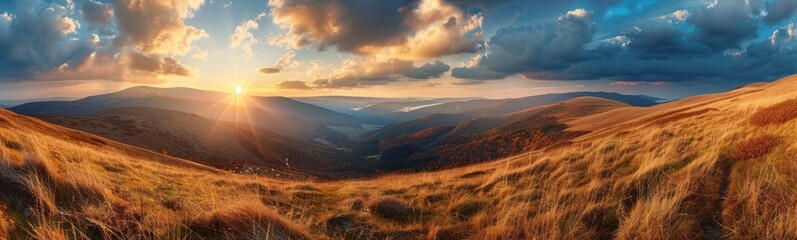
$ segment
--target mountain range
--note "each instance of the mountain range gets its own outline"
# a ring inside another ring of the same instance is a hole
[[[0,239],[116,238],[315,239],[525,239],[534,236],[553,239],[721,239],[792,239],[797,235],[793,224],[797,203],[795,152],[797,139],[797,77],[789,77],[775,82],[754,84],[728,92],[687,98],[647,107],[633,106],[626,102],[590,96],[582,96],[502,114],[479,116],[450,125],[434,126],[381,140],[382,155],[392,155],[392,159],[374,158],[344,160],[329,146],[315,144],[318,156],[288,157],[289,169],[276,166],[284,156],[313,144],[239,122],[230,122],[172,110],[138,107],[111,108],[81,115],[48,114],[31,117],[0,109]],[[201,156],[222,156],[231,154],[247,163],[276,169],[264,175],[219,169],[230,161]],[[374,175],[333,180],[301,178],[321,168],[374,171]],[[262,148],[277,144],[282,151],[252,148],[253,143]],[[152,151],[170,145],[168,152]],[[375,169],[357,169],[353,166],[371,166]]]

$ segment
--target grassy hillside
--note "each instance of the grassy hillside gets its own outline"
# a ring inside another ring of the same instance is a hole
[[[650,108],[625,108],[567,121],[569,131],[590,131],[574,139],[574,145],[530,152],[510,158],[440,172],[388,176],[372,179],[315,183],[275,180],[220,172],[176,159],[117,144],[94,136],[68,130],[0,110],[0,167],[2,206],[0,233],[15,238],[62,239],[71,238],[137,238],[182,239],[186,238],[303,239],[547,239],[682,239],[707,238],[748,239],[797,239],[797,141],[796,77],[767,85],[743,88],[732,92],[689,99]]]

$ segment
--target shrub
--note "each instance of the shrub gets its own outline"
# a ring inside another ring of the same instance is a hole
[[[247,239],[311,239],[305,231],[296,227],[276,214],[270,211],[263,206],[252,204],[238,204],[240,205],[231,206],[208,213],[202,215],[189,222],[188,227],[193,233],[204,238],[209,237],[217,237],[222,238],[227,237],[231,237]]]
[[[387,219],[399,222],[410,222],[418,211],[410,206],[404,201],[395,198],[389,197],[385,197],[369,202],[367,208],[372,214],[381,218]]]
[[[797,98],[795,98],[758,110],[751,118],[751,123],[756,125],[763,126],[771,124],[782,124],[787,122],[797,117]]]
[[[731,157],[731,159],[736,160],[742,160],[753,159],[765,156],[775,147],[780,143],[780,139],[777,137],[772,135],[766,134],[748,140],[739,144],[736,148]]]

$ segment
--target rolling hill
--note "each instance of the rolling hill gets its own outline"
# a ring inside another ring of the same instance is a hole
[[[41,115],[36,117],[52,123],[105,137],[120,142],[181,158],[188,159],[225,170],[296,179],[363,177],[371,172],[363,168],[363,160],[339,150],[308,143],[261,129],[255,126],[220,121],[191,114],[155,108],[116,108],[101,111],[90,115],[80,116],[58,115]]]
[[[0,109],[0,238],[19,239],[121,238],[130,239],[444,239],[797,239],[797,174],[797,75],[767,84],[757,84],[725,93],[700,96],[649,107],[622,107],[583,116],[560,115],[565,132],[584,132],[565,145],[537,149],[502,159],[434,172],[398,174],[365,179],[323,182],[304,182],[234,174],[61,127]]]

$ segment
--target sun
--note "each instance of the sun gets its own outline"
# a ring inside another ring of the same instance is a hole
[[[234,89],[234,93],[238,95],[241,95],[243,92],[243,88],[241,87],[237,87]]]

